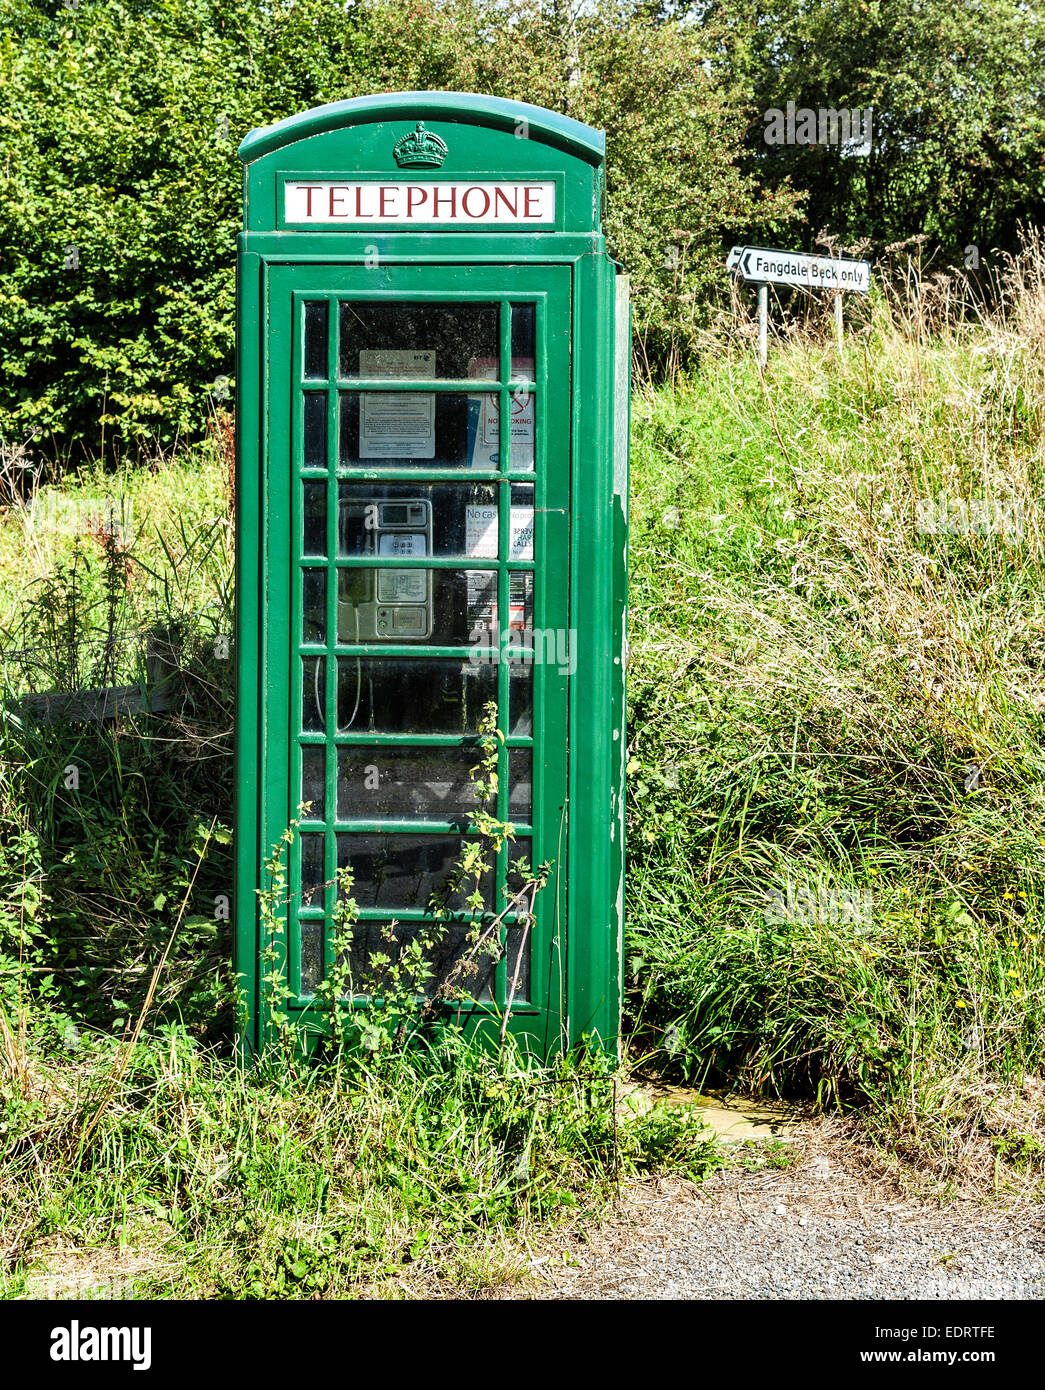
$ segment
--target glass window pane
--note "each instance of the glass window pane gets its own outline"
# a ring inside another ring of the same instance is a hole
[[[476,734],[486,705],[497,698],[497,663],[448,658],[426,658],[338,657],[338,723],[340,732]]]
[[[325,835],[321,832],[300,832],[301,873],[301,906],[322,908],[323,904]]]
[[[451,982],[465,995],[473,999],[486,1001],[491,1000],[498,950],[478,952],[470,941],[468,926],[448,925],[436,933],[426,926],[388,921],[366,921],[358,924],[353,930],[348,962],[351,989],[354,994],[375,997],[383,993],[385,974],[396,961],[406,943],[420,935],[425,945],[425,955],[432,972],[422,981],[418,981],[418,992],[432,993],[444,983]],[[389,964],[375,961],[375,956],[388,958]]]
[[[385,554],[434,555],[438,557],[497,559],[497,485],[492,483],[452,483],[427,486],[409,483],[340,483],[339,488],[338,554],[343,557]],[[527,519],[522,499],[517,509],[513,492],[513,523],[524,531]],[[530,491],[530,545],[532,550],[532,485],[520,485]]]
[[[533,618],[534,571],[513,571],[509,576],[509,628],[523,643],[532,640]]]
[[[480,809],[469,773],[483,757],[479,747],[423,748],[341,747],[338,751],[338,819],[423,819],[467,823],[468,814]]]
[[[499,313],[497,303],[444,303],[343,301],[340,306],[340,333],[339,370],[341,378],[386,376],[413,377],[418,354],[427,354],[432,360],[425,374],[445,379],[468,378],[470,360],[477,356],[497,357]]]
[[[308,392],[303,397],[304,422],[303,443],[303,465],[307,468],[327,468],[327,393]]]
[[[328,301],[308,301],[304,307],[304,376],[308,379],[325,379],[327,375],[327,364],[329,308]]]
[[[386,568],[367,566],[338,570],[338,642],[348,645],[370,642],[424,640],[440,646],[484,642],[496,610],[497,575],[495,570],[477,571],[460,569]]]
[[[532,749],[511,749],[508,753],[508,803],[509,819],[529,822],[532,815]]]
[[[324,643],[326,639],[326,598],[327,570],[319,568],[307,568],[302,571],[302,602],[303,606],[302,643]]]
[[[498,642],[498,574],[494,571],[469,571],[465,583],[465,604],[467,640],[475,646],[496,646]]]
[[[325,557],[327,553],[327,536],[326,532],[327,512],[327,486],[325,482],[306,481],[303,485],[303,554],[310,556],[318,556]]]
[[[325,727],[325,681],[326,661],[324,657],[303,657],[302,662],[302,727],[305,732],[323,732]]]
[[[321,820],[325,818],[325,750],[322,746],[312,745],[303,745],[301,749],[302,767],[301,784],[301,800],[310,804],[310,808],[306,815],[308,819]]]
[[[497,469],[496,459],[492,463],[483,448],[478,403],[485,397],[459,392],[345,392],[339,396],[339,463],[344,468],[411,467]]]
[[[532,864],[532,840],[525,836],[510,840],[508,844],[508,862],[507,891],[502,896],[502,907],[512,893],[520,892],[528,880],[529,875],[536,866]],[[516,904],[512,911],[525,911],[525,903]]]
[[[350,867],[354,877],[352,895],[361,909],[384,908],[392,911],[410,908],[428,910],[434,893],[445,891],[461,854],[464,841],[457,835],[419,835],[345,832],[337,836],[338,867]],[[448,898],[445,905],[453,912],[467,912],[466,898],[475,889],[473,883]],[[483,876],[481,888],[487,908],[492,904],[494,873],[490,870]]]
[[[512,483],[511,488],[509,554],[511,560],[534,560],[534,484],[522,484]]]
[[[533,471],[535,464],[535,434],[537,407],[535,392],[519,387],[511,392],[511,424],[509,466],[512,471]]]
[[[324,923],[322,919],[306,919],[299,923],[300,943],[300,973],[301,995],[306,996],[314,996],[325,975],[324,948]]]
[[[533,367],[536,355],[535,346],[535,303],[515,303],[510,306],[511,318],[512,377],[518,379],[533,379]]]
[[[509,673],[509,733],[513,736],[533,737],[533,667],[531,662],[511,662]]]
[[[532,931],[527,932],[524,928],[512,926],[507,929],[505,952],[505,1004],[510,999],[513,1004],[528,1002],[530,997],[530,942]]]

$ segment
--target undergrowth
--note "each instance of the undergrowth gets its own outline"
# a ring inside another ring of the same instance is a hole
[[[108,1255],[101,1278],[97,1257],[86,1282],[101,1285],[129,1269],[135,1297],[296,1298],[457,1294],[517,1281],[527,1273],[520,1241],[545,1222],[572,1222],[601,1209],[611,1194],[614,1174],[656,1170],[673,1157],[673,1127],[655,1118],[617,1130],[613,1116],[613,1065],[601,1054],[577,1056],[544,1070],[507,1045],[497,1057],[451,1032],[430,1046],[308,1064],[283,1057],[246,1068],[201,1047],[176,1024],[151,1030],[125,1055],[120,1040],[74,1028],[22,1038],[5,1026],[0,1161],[7,1295],[83,1292],[84,1251]],[[714,1163],[714,1147],[703,1137],[706,1166]]]
[[[1003,309],[977,325],[878,299],[841,357],[816,340],[778,345],[763,376],[741,350],[719,352],[698,374],[637,397],[633,415],[627,1021],[635,1050],[670,1075],[857,1112],[879,1145],[949,1181],[1038,1191],[1045,1151],[1043,950],[1045,531],[1038,508],[1043,467],[1045,260],[1033,244],[1012,272]],[[86,1261],[129,1274],[138,1294],[307,1297],[477,1290],[524,1275],[519,1252],[537,1226],[598,1211],[622,1174],[676,1171],[698,1179],[722,1160],[702,1125],[678,1108],[619,1124],[612,1062],[584,1052],[543,1068],[507,1043],[493,1056],[451,1031],[378,1053],[344,1050],[328,1061],[238,1062],[228,937],[231,819],[231,532],[227,430],[207,447],[119,479],[92,472],[62,487],[63,507],[120,487],[134,498],[134,530],[54,528],[61,506],[32,509],[45,481],[22,456],[7,458],[0,577],[2,671],[0,798],[0,1211],[6,1292],[80,1286]],[[42,718],[34,695],[156,680],[148,662],[180,673],[170,708],[100,724]]]
[[[1042,847],[1045,843],[1043,480],[1045,473],[1045,257],[1033,241],[1010,271],[1004,310],[987,321],[939,323],[931,337],[911,306],[875,303],[866,335],[850,338],[841,357],[821,344],[795,342],[773,355],[765,377],[736,354],[710,362],[699,376],[639,399],[633,457],[632,657],[630,671],[630,990],[638,1040],[683,1077],[770,1094],[806,1096],[819,1106],[860,1107],[872,1136],[948,1179],[970,1170],[993,1185],[1039,1172],[1045,1127],[1040,1077],[1045,1070]]]
[[[306,1064],[287,1047],[249,1064],[236,1056],[236,997],[230,968],[232,651],[228,434],[219,432],[212,447],[125,477],[88,471],[47,505],[12,465],[0,533],[3,676],[0,720],[0,1283],[6,1296],[306,1298],[478,1292],[526,1277],[529,1233],[596,1213],[613,1197],[622,1176],[674,1171],[697,1179],[720,1162],[718,1146],[698,1118],[665,1113],[617,1117],[615,1059],[582,1051],[544,1067],[505,1036],[495,1056],[451,1029],[401,1028],[387,1008],[364,1015],[362,1029],[332,1029],[333,1045]],[[150,688],[174,671],[170,707],[98,723],[43,709],[42,692],[82,695],[114,681]],[[105,498],[130,499],[131,507],[100,507]]]

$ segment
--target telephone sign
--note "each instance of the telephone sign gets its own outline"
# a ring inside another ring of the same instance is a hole
[[[286,224],[341,223],[361,228],[368,224],[427,225],[448,225],[463,228],[492,224],[534,226],[554,224],[556,186],[554,182],[514,183],[439,183],[359,182],[350,184],[329,182],[286,182],[283,189]]]
[[[477,810],[513,828],[482,874],[482,920],[498,938],[466,975],[452,1017],[496,1038],[503,1024],[543,1056],[590,1036],[613,1048],[619,1033],[623,875],[624,645],[630,328],[626,281],[607,254],[599,221],[605,148],[602,133],[538,107],[469,94],[406,93],[336,102],[251,133],[244,141],[245,217],[238,258],[238,473],[237,964],[244,995],[248,1047],[260,1049],[273,1034],[274,992],[307,1048],[329,1027],[331,979],[373,980],[366,963],[427,935],[438,912],[443,953],[422,989],[431,987],[476,919],[447,886],[470,843],[481,839]],[[294,821],[276,934],[259,905],[266,861]],[[490,710],[496,713],[497,783],[478,807],[473,774]],[[357,912],[335,950],[341,870],[351,869]],[[529,901],[516,900],[522,864],[550,866],[546,885]],[[368,995],[353,985],[342,1006],[365,1009]]]

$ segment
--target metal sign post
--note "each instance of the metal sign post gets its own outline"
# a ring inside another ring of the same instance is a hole
[[[733,246],[727,257],[726,266],[730,275],[758,286],[758,362],[763,369],[767,361],[768,311],[768,285],[772,284],[809,289],[833,291],[836,342],[841,352],[843,337],[842,297],[844,292],[868,293],[870,286],[870,262],[745,246]]]

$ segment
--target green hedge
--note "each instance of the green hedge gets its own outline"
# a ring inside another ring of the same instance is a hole
[[[63,457],[163,448],[199,434],[233,371],[233,261],[240,210],[239,141],[247,130],[316,104],[370,92],[400,89],[480,90],[558,108],[608,130],[608,227],[614,250],[635,276],[637,331],[651,364],[689,357],[715,291],[722,292],[722,241],[768,207],[785,220],[796,202],[788,187],[766,200],[740,167],[745,116],[742,106],[704,70],[711,30],[657,21],[631,5],[607,4],[568,22],[562,8],[485,2],[333,5],[328,0],[272,5],[253,0],[81,0],[76,7],[7,0],[0,22],[0,127],[5,157],[0,166],[0,438],[20,442],[35,436],[41,454]]]

